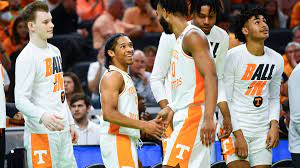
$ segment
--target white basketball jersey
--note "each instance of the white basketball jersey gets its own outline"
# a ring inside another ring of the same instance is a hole
[[[193,103],[200,103],[204,102],[205,98],[204,93],[204,80],[200,73],[195,65],[194,59],[183,51],[182,46],[183,40],[186,34],[192,29],[197,31],[205,37],[204,32],[200,29],[192,25],[188,25],[184,30],[181,35],[177,38],[175,46],[172,53],[171,66],[169,74],[171,79],[172,105],[175,111],[185,108],[189,105]]]
[[[138,107],[138,100],[137,93],[132,80],[130,76],[125,72],[118,68],[112,65],[110,65],[108,70],[105,72],[103,76],[109,71],[115,71],[119,72],[122,76],[125,84],[124,89],[119,95],[118,100],[118,111],[124,115],[132,119],[139,120]],[[140,131],[141,130],[124,127],[119,126],[106,121],[104,121],[103,116],[102,114],[100,123],[101,131],[99,132],[106,134],[122,134],[138,138],[140,137]]]

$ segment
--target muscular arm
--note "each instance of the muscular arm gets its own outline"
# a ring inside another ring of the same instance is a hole
[[[217,99],[217,77],[215,65],[214,60],[213,60],[211,55],[209,46],[208,41],[205,36],[199,34],[197,31],[191,30],[184,39],[182,44],[184,52],[189,53],[191,54],[195,62],[195,64],[199,72],[200,72],[204,79],[205,95],[205,108],[204,119],[213,119],[213,113],[214,115]]]
[[[118,111],[118,99],[120,91],[122,91],[124,86],[124,81],[122,75],[117,72],[113,71],[108,73],[103,77],[100,88],[101,96],[101,100],[103,115],[104,120],[120,126],[138,129],[142,129],[143,127],[144,121],[136,120],[130,118],[122,114]]]

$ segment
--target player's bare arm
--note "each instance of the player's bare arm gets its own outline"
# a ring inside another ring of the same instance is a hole
[[[270,123],[270,129],[268,133],[267,139],[266,141],[267,149],[271,149],[277,147],[277,146],[279,142],[279,125],[277,120],[272,120]]]
[[[217,99],[217,77],[215,65],[214,61],[211,56],[208,41],[205,36],[201,35],[197,31],[191,30],[184,38],[182,46],[185,53],[192,56],[195,62],[196,67],[203,77],[204,78],[205,96],[205,106],[204,119],[203,124],[201,130],[201,137],[202,143],[208,146],[214,141],[215,129],[215,125],[213,119],[213,117],[215,110]]]
[[[218,106],[223,116],[223,132],[219,137],[219,139],[226,138],[231,135],[232,130],[233,130],[231,121],[231,117],[228,105],[226,101],[223,101],[218,103]]]
[[[145,122],[147,121],[136,120],[129,118],[122,114],[118,111],[118,99],[119,95],[122,91],[124,88],[124,81],[122,76],[120,73],[113,71],[106,73],[102,80],[100,89],[102,94],[101,96],[102,102],[101,102],[103,110],[103,116],[104,120],[120,126],[138,129],[147,133],[153,136],[159,140],[163,132],[163,128],[160,125],[153,121]]]

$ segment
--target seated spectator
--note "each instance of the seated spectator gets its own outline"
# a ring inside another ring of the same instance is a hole
[[[153,95],[150,85],[150,79],[151,73],[145,71],[146,64],[145,66],[146,58],[144,52],[140,51],[141,50],[136,50],[133,55],[133,63],[130,67],[130,73],[129,73],[133,81],[138,94],[140,94],[145,100],[146,106],[152,106],[157,105],[157,103]]]
[[[287,16],[284,14],[282,12],[278,7],[278,2],[275,0],[268,0],[264,5],[265,10],[268,17],[267,20],[268,18],[269,28],[272,29],[287,28],[287,24],[288,16]]]
[[[149,2],[149,0],[135,0],[135,4],[136,6],[128,8],[126,10],[124,14],[123,21],[127,23],[137,25],[142,26],[145,32],[162,32],[163,30],[161,26],[157,17],[156,12],[151,6]]]
[[[292,30],[293,34],[293,41],[296,42],[300,43],[300,25],[298,26],[297,26]]]
[[[89,21],[94,20],[99,16],[102,14],[105,9],[106,1],[108,0],[77,0],[77,6],[76,4],[77,13],[81,20],[84,21]]]
[[[97,59],[97,61],[90,64],[88,71],[88,77],[87,75],[88,85],[89,90],[92,94],[92,103],[94,108],[98,109],[102,106],[100,104],[99,85],[100,81],[102,76],[106,70],[105,66],[104,65],[104,48],[102,48],[98,54]]]
[[[17,17],[14,22],[13,24],[12,31],[12,35],[4,40],[2,46],[7,56],[10,57],[11,54],[19,50],[19,51],[23,49],[26,45],[28,43],[29,37],[28,28],[26,24],[22,18],[21,17]]]
[[[65,72],[63,76],[64,76],[64,85],[66,98],[69,105],[70,107],[70,98],[71,98],[73,94],[78,93],[83,93],[83,89],[81,85],[80,81],[78,77],[75,73],[71,72]]]
[[[294,6],[291,13],[290,18],[291,19],[290,22],[290,28],[294,28],[296,26],[300,25],[300,11],[299,13],[300,9],[300,1],[298,1]]]
[[[70,100],[70,107],[73,117],[75,121],[75,127],[78,133],[78,139],[77,144],[80,145],[99,145],[100,143],[100,126],[88,120],[88,114],[90,110],[90,102],[87,96],[82,93],[77,93],[73,95],[72,96]]]
[[[135,37],[140,36],[143,32],[141,26],[137,26],[123,22],[118,18],[122,18],[124,11],[124,4],[122,0],[108,0],[107,4],[106,9],[102,15],[98,17],[94,23],[92,28],[93,36],[93,47],[98,50],[103,46],[103,44],[107,38],[116,33],[125,33],[129,35],[131,37]]]
[[[154,46],[148,46],[144,48],[144,52],[146,57],[146,71],[151,73],[153,68],[156,55],[157,51],[157,48]]]
[[[62,0],[58,7],[57,7],[51,11],[52,17],[52,21],[55,26],[54,27],[54,35],[58,35],[74,33],[79,32],[77,33],[81,34],[84,38],[88,36],[88,33],[86,29],[82,29],[78,30],[78,16],[76,12],[76,1],[74,0]]]
[[[286,56],[288,63],[285,62],[285,66],[284,70],[286,71],[284,71],[289,77],[292,71],[295,67],[297,65],[296,58],[300,57],[300,43],[296,42],[291,42],[289,43],[288,43],[285,50]]]

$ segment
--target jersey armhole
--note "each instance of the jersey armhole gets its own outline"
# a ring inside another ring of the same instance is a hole
[[[119,90],[119,96],[120,96],[125,92],[126,88],[126,82],[125,81],[122,73],[116,70],[114,70],[108,69],[108,72],[115,71],[119,73],[119,75],[120,73],[123,79],[123,85],[122,86],[124,87],[121,92]]]
[[[184,38],[183,36],[181,47],[182,53],[183,53],[185,57],[192,59],[193,59],[193,56],[188,54],[184,51],[183,45],[184,39],[186,36],[186,34],[192,30],[196,30],[197,32],[197,29],[196,28],[192,28],[186,32]]]

